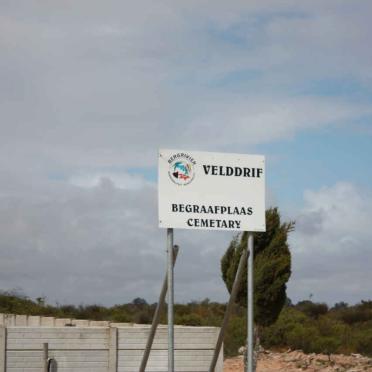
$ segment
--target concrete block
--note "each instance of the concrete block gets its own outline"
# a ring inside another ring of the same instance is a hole
[[[214,349],[217,340],[218,332],[218,328],[212,327],[175,327],[174,333],[175,341],[175,349],[183,350],[202,349]],[[141,327],[129,327],[125,328],[123,327],[119,328],[119,349],[131,349],[133,350],[144,349],[150,332],[150,328],[146,326]],[[167,349],[168,341],[168,332],[166,328],[162,327],[157,330],[153,345],[153,349]]]
[[[110,326],[115,328],[126,327],[133,327],[133,323],[120,323],[112,322],[111,321]]]
[[[35,327],[37,327],[41,325],[41,317],[39,316],[29,316],[28,319],[28,326]]]
[[[15,318],[15,325],[18,326],[27,326],[28,324],[28,316],[26,315],[16,315]]]
[[[44,327],[53,327],[55,324],[55,318],[53,317],[43,317],[45,316],[41,317],[41,326]]]
[[[55,326],[58,327],[65,327],[67,325],[72,325],[72,319],[66,318],[56,318],[55,321]]]
[[[77,327],[89,327],[90,322],[89,320],[73,319],[72,322],[73,325]]]
[[[108,327],[110,326],[110,322],[108,321],[97,321],[91,320],[89,326],[98,327]]]
[[[213,354],[213,350],[175,350],[175,372],[184,371],[208,371]],[[131,372],[138,371],[141,361],[143,353],[143,350],[119,350],[118,355],[118,371],[123,372]],[[152,371],[168,371],[168,350],[157,350],[155,349],[151,351],[146,370]],[[215,372],[222,372],[219,366],[215,368]]]
[[[7,328],[7,344],[8,350],[41,350],[42,344],[47,342],[50,350],[102,350],[109,350],[108,329],[102,328],[89,328],[67,327],[17,327]]]
[[[57,361],[58,367],[58,372],[108,372],[108,350],[49,350],[49,357],[53,358]]]
[[[12,314],[4,314],[4,325],[8,327],[15,326],[16,322],[16,320],[15,322],[16,316]]]

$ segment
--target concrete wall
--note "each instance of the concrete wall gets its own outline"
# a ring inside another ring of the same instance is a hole
[[[57,371],[62,372],[88,371],[93,372],[137,372],[140,364],[149,331],[149,326],[141,325],[116,324],[97,326],[79,322],[74,326],[67,326],[63,324],[73,324],[73,321],[66,322],[49,319],[45,320],[30,317],[25,318],[17,316],[8,318],[10,325],[0,327],[0,372],[41,372],[43,365],[43,343],[48,343],[49,355],[57,361]],[[214,327],[187,327],[175,326],[175,372],[207,372],[217,338],[219,329]],[[146,371],[151,372],[167,372],[167,326],[159,326],[154,342]],[[223,356],[221,352],[216,372],[223,372]],[[45,326],[46,323],[59,324],[54,326]],[[37,324],[36,326],[15,324],[29,324]]]
[[[42,316],[17,315],[0,313],[0,326],[2,325],[8,327],[15,326],[48,327],[73,326],[77,327],[102,326],[110,326],[111,323],[107,321],[99,321],[85,320],[66,318],[58,318]],[[126,323],[117,323],[120,324],[128,324]]]
[[[42,371],[43,365],[43,354],[42,349],[43,343],[48,343],[49,351],[49,357],[55,358],[58,364],[58,371],[63,372],[87,371],[95,372],[108,371],[108,332],[109,328],[90,328],[82,329],[76,328],[10,327],[6,329],[7,336],[6,341],[6,371],[13,372],[38,372]]]
[[[176,371],[208,371],[209,365],[212,359],[214,349],[217,339],[219,329],[214,327],[175,327],[175,367]],[[149,327],[124,327],[118,329],[118,371],[123,372],[131,372],[138,371],[149,332]],[[147,366],[147,371],[167,371],[167,363],[168,359],[167,348],[167,328],[163,326],[158,329]],[[217,371],[223,371],[223,355],[221,353]]]

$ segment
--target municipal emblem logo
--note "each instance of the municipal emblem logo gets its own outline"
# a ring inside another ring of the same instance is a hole
[[[170,178],[175,184],[180,185],[187,185],[192,182],[195,176],[194,167],[196,163],[194,159],[190,155],[183,153],[179,153],[171,156],[168,161],[169,165],[169,169],[168,173]]]

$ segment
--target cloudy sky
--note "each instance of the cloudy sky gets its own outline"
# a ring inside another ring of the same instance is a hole
[[[294,268],[287,292],[294,302],[312,296],[317,301],[354,303],[371,297],[372,263],[372,70],[371,25],[372,3],[368,1],[283,1],[161,0],[157,1],[33,0],[0,0],[0,288],[4,290],[18,289],[33,298],[43,295],[51,302],[115,304],[141,297],[156,302],[166,265],[165,232],[157,227],[157,152],[159,147],[264,154],[267,158],[267,191],[269,204],[279,206],[284,219],[298,221],[290,240]],[[226,302],[228,295],[220,276],[219,263],[232,234],[220,232],[178,231],[174,234],[181,251],[175,272],[176,302],[207,298]]]

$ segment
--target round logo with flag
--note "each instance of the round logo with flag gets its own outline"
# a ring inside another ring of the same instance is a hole
[[[169,163],[169,177],[175,184],[180,185],[188,185],[193,180],[195,175],[194,171],[194,167],[195,161],[191,158],[185,154],[176,154],[181,156],[175,156],[175,159]]]

